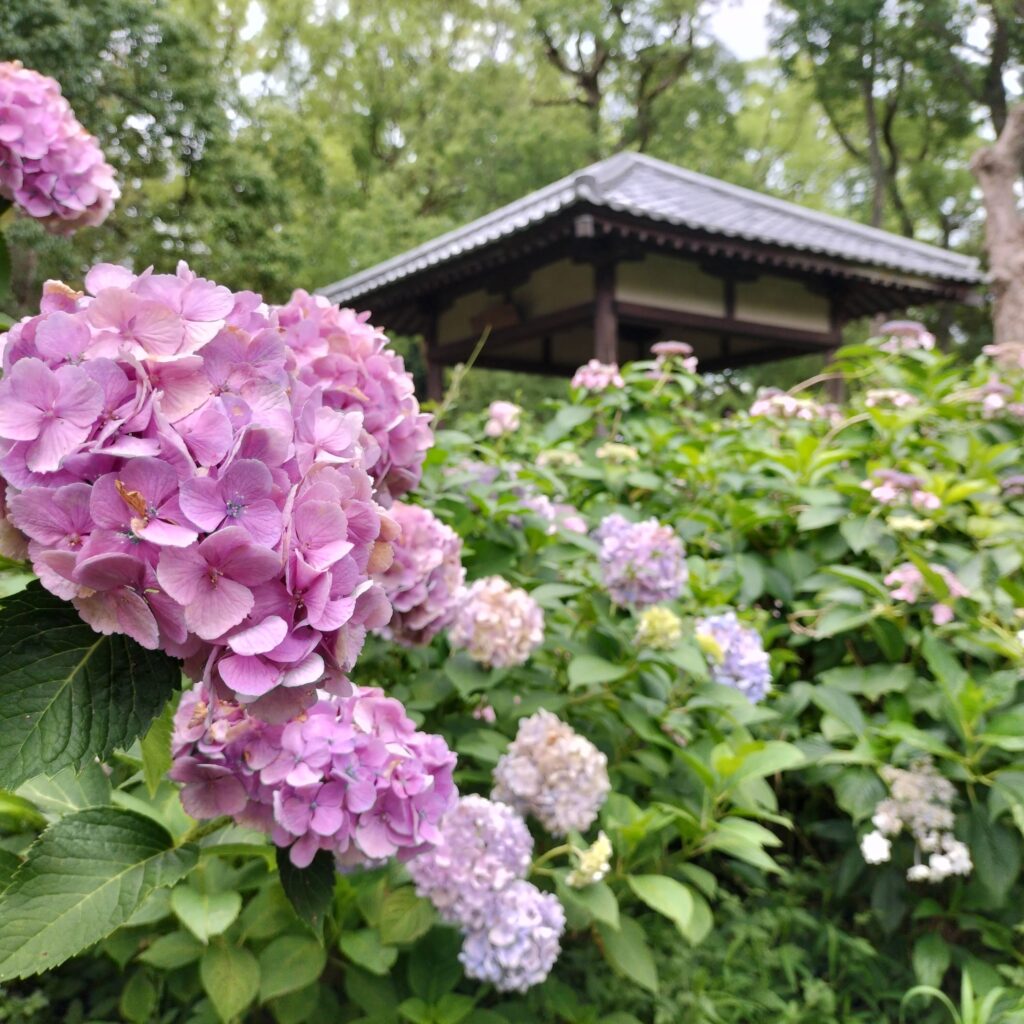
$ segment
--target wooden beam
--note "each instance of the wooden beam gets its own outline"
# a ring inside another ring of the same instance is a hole
[[[538,338],[557,330],[591,324],[594,316],[594,304],[589,302],[529,319],[523,323],[493,330],[484,348],[484,353],[490,353],[499,348],[516,342]],[[469,356],[480,337],[475,335],[440,346],[435,350],[438,359],[449,366]]]
[[[741,320],[734,317],[717,317],[677,310],[634,303],[618,302],[616,306],[619,320],[623,323],[661,326],[671,328],[680,327],[726,333],[730,336],[778,341],[786,345],[803,347],[807,351],[819,351],[836,343],[834,337],[830,331],[818,332]]]
[[[615,298],[616,276],[614,263],[610,261],[595,263],[594,272],[594,355],[602,363],[618,363],[618,321]]]

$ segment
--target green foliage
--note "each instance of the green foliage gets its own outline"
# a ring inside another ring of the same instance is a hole
[[[48,828],[30,850],[0,898],[3,926],[0,930],[0,979],[7,980],[48,970],[105,937],[127,921],[155,889],[173,884],[196,864],[196,851],[191,846],[175,846],[171,836],[155,822],[131,811],[108,808],[96,808],[69,815]]]
[[[0,618],[0,783],[12,788],[42,771],[54,773],[67,766],[81,768],[94,757],[106,757],[117,747],[126,746],[147,729],[169,699],[181,677],[177,662],[164,654],[145,650],[124,635],[100,636],[81,620],[74,608],[33,582],[24,592],[4,598]]]

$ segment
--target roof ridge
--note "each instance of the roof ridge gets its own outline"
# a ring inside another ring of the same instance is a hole
[[[748,188],[708,176],[643,153],[632,153],[633,160],[672,177],[700,184],[725,194],[748,199],[762,206],[777,209],[788,214],[865,236],[874,240],[883,240],[889,244],[896,244],[936,258],[941,257],[976,268],[981,264],[978,258],[971,256],[846,218],[820,211]]]

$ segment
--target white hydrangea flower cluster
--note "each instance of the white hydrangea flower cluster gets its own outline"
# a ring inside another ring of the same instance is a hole
[[[477,580],[461,592],[456,601],[456,608],[448,636],[451,646],[465,648],[475,661],[492,668],[520,665],[526,662],[533,651],[544,640],[544,618],[542,610],[526,591],[514,587],[502,577],[492,576]]]
[[[868,864],[886,863],[891,858],[891,839],[905,830],[915,841],[915,863],[907,870],[908,881],[940,882],[953,875],[969,876],[973,868],[969,847],[952,834],[955,821],[952,805],[956,794],[954,785],[938,772],[930,758],[924,758],[912,763],[907,770],[887,765],[881,773],[889,786],[890,796],[877,804],[872,820],[875,829],[861,838],[861,853]]]
[[[549,711],[542,709],[533,715],[520,721],[517,735],[495,767],[493,798],[511,806],[523,814],[533,814],[550,834],[560,837],[573,830],[584,831],[593,823],[610,789],[606,757],[594,745]]]
[[[613,850],[611,843],[605,832],[601,831],[594,843],[584,850],[572,849],[577,865],[566,875],[566,883],[573,888],[582,889],[602,880],[608,874]]]

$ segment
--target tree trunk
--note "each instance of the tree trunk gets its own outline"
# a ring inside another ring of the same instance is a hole
[[[1009,109],[1004,127],[994,144],[980,149],[971,160],[971,169],[981,189],[986,216],[986,242],[994,307],[994,339],[997,344],[1024,344],[1024,216],[1018,206],[1016,186],[1024,171],[1024,102]]]

